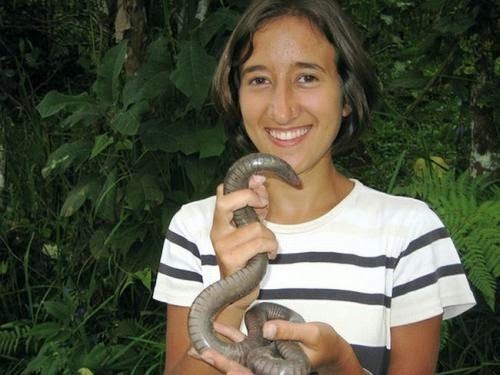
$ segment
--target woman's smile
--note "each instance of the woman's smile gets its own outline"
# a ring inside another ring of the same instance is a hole
[[[266,128],[267,133],[270,135],[274,143],[278,145],[286,146],[290,146],[294,145],[298,143],[305,138],[306,134],[309,132],[313,125],[307,126],[287,129],[275,128]]]

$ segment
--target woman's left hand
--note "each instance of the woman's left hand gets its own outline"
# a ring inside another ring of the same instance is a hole
[[[328,369],[327,373],[335,372],[342,373],[348,369],[347,373],[361,373],[361,368],[350,345],[329,325],[321,322],[295,323],[282,320],[275,320],[266,322],[263,329],[264,337],[271,340],[293,340],[299,342],[310,361],[312,369],[318,370],[322,368]],[[350,371],[354,368],[354,372]]]

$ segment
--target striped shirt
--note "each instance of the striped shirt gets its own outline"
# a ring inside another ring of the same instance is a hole
[[[320,321],[330,324],[353,348],[363,367],[375,374],[386,373],[391,348],[390,327],[418,322],[441,314],[447,319],[462,313],[473,306],[475,302],[454,245],[441,221],[425,203],[411,198],[392,196],[369,188],[354,179],[355,186],[347,197],[326,214],[306,223],[287,225],[265,222],[266,226],[275,233],[279,246],[277,258],[271,261],[263,281],[257,302],[267,301],[282,304],[298,312],[307,321]],[[209,237],[215,204],[215,196],[183,206],[172,220],[164,245],[154,293],[154,299],[175,305],[189,306],[202,289],[220,278],[214,251]]]

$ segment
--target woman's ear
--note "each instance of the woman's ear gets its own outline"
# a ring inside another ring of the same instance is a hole
[[[344,104],[342,110],[342,117],[347,117],[351,114],[352,110],[352,107],[348,104]]]

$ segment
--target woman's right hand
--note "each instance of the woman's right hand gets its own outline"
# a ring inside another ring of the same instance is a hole
[[[253,223],[237,228],[233,222],[233,212],[248,205],[256,209],[259,217],[263,218],[267,212],[268,202],[267,191],[264,186],[265,176],[252,176],[248,188],[224,195],[222,184],[218,186],[213,223],[210,236],[216,255],[221,277],[226,277],[243,268],[252,257],[259,253],[267,253],[270,260],[276,257],[278,245],[274,234],[260,222]],[[252,292],[253,296],[247,306],[258,296]]]

